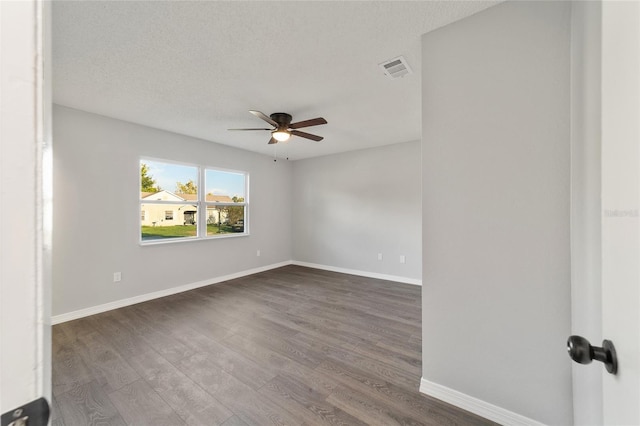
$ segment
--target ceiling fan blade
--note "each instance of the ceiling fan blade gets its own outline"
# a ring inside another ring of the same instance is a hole
[[[257,117],[267,122],[275,127],[278,127],[278,123],[273,120],[268,116],[261,112],[260,111],[250,110],[249,112],[256,116]]]
[[[324,118],[320,117],[312,119],[311,119],[298,122],[290,124],[289,127],[291,129],[295,129],[314,126],[318,125],[327,124],[327,122]]]
[[[319,141],[323,140],[323,137],[304,132],[296,130],[292,130],[289,132],[293,135],[305,138],[316,141]]]
[[[268,144],[275,144],[279,142],[276,139],[272,137],[269,141]]]
[[[274,129],[264,128],[233,128],[231,129],[226,129],[229,131],[251,131],[262,130],[266,130],[270,131]]]

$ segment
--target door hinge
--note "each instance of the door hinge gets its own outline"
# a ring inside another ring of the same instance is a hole
[[[0,417],[0,426],[47,426],[50,413],[50,407],[44,396],[27,404],[5,413]]]

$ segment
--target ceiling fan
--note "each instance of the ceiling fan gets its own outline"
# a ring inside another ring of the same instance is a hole
[[[327,124],[326,120],[320,117],[293,123],[291,123],[292,117],[290,114],[280,112],[274,113],[269,116],[259,111],[251,110],[249,112],[259,118],[272,125],[274,128],[256,128],[234,129],[227,129],[233,131],[243,131],[266,130],[271,132],[271,138],[267,144],[274,144],[286,141],[293,135],[319,142],[323,137],[297,130],[297,129],[319,125]]]

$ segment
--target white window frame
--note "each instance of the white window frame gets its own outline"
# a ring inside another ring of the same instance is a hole
[[[206,202],[206,189],[202,196],[205,201],[203,210],[204,222],[206,225],[207,221],[207,208],[210,206],[220,206],[224,207],[229,206],[240,207],[240,206],[244,207],[244,212],[243,216],[244,224],[244,230],[243,232],[214,235],[205,235],[206,238],[220,238],[249,235],[248,207],[249,203],[248,201],[249,193],[249,173],[247,172],[222,168],[208,166],[201,169],[201,179],[203,186],[206,185],[206,171],[209,170],[236,174],[240,174],[244,176],[244,202],[240,203],[210,202]],[[207,233],[205,229],[205,234]]]
[[[197,232],[196,236],[145,240],[142,239],[141,225],[143,219],[141,217],[142,205],[147,204],[184,205],[186,201],[169,201],[144,199],[140,198],[141,177],[139,177],[137,189],[137,196],[139,200],[138,211],[139,224],[138,229],[138,240],[140,245],[148,245],[167,244],[181,242],[211,240],[249,236],[249,173],[244,171],[228,169],[201,164],[181,162],[177,161],[144,156],[138,159],[138,170],[141,163],[147,161],[193,167],[197,168],[197,176],[198,200],[187,203],[196,205],[198,213],[197,214],[196,225]],[[239,174],[244,175],[244,202],[240,203],[208,202],[206,200],[205,174],[207,170],[211,170]],[[215,235],[207,235],[207,206],[240,206],[244,207],[244,232],[238,232]]]

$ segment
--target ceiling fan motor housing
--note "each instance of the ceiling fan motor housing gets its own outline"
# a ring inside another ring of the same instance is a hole
[[[274,121],[279,124],[278,129],[279,130],[287,130],[292,119],[292,117],[290,114],[278,112],[279,113],[274,113],[270,115],[270,118]]]

